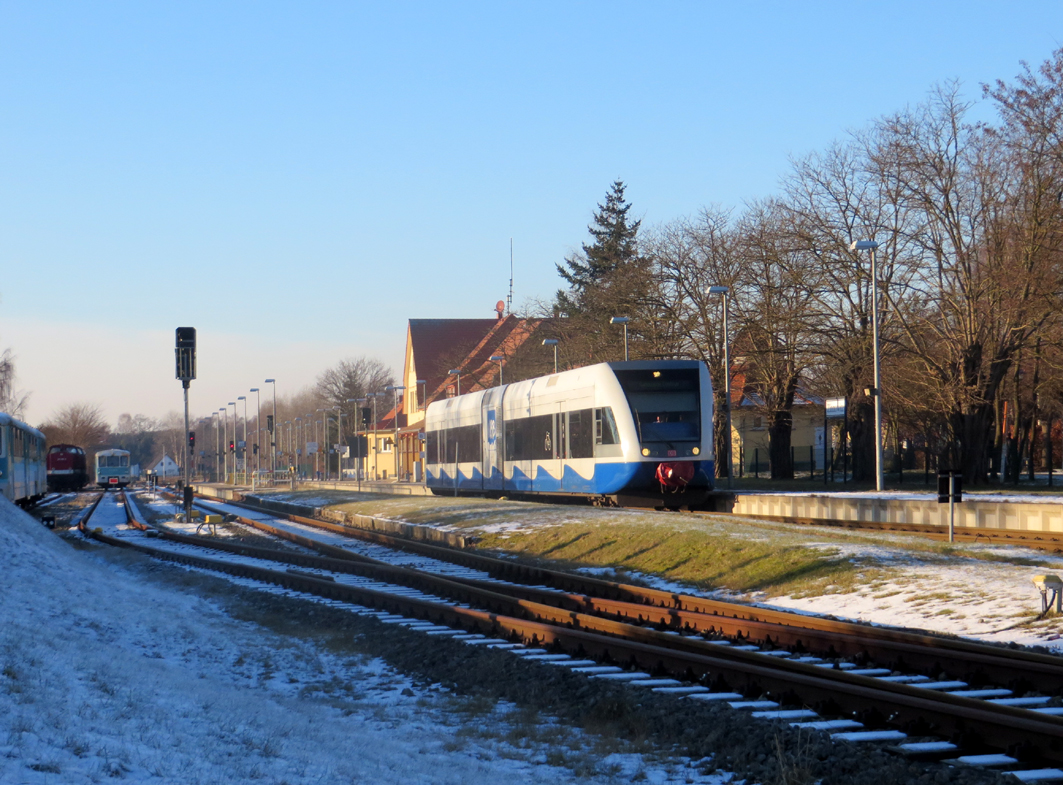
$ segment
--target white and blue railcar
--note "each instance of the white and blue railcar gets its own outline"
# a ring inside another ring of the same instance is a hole
[[[659,500],[663,503],[690,503],[698,496],[705,498],[713,486],[712,389],[706,367],[701,362],[676,360],[603,363],[466,394],[429,404],[425,422],[426,484],[436,493],[465,493],[524,497],[537,495],[606,498],[630,503],[636,499]]]
[[[46,438],[42,432],[4,413],[0,413],[0,493],[11,501],[24,506],[34,504],[42,498],[47,491]]]
[[[124,450],[116,449],[97,451],[95,458],[95,467],[96,483],[103,488],[123,488],[131,482],[130,452]]]

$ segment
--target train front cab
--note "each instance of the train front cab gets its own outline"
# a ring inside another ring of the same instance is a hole
[[[95,478],[97,485],[105,489],[110,488],[116,489],[123,488],[130,483],[130,453],[123,450],[105,450],[97,453],[95,457]]]

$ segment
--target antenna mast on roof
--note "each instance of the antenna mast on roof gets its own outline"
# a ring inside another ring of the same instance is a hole
[[[513,240],[511,237],[511,266],[508,298],[507,296],[506,311],[507,315],[511,313],[512,309],[513,293]]]

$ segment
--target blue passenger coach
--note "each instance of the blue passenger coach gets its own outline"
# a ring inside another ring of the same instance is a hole
[[[668,505],[692,503],[694,497],[707,497],[714,475],[712,435],[712,390],[707,369],[700,361],[606,362],[433,402],[426,411],[426,484],[436,493],[462,493],[517,496],[576,496],[630,503],[638,497]]]
[[[42,432],[4,413],[0,413],[0,494],[20,505],[26,506],[36,503],[45,495],[47,487],[45,448],[46,439]]]

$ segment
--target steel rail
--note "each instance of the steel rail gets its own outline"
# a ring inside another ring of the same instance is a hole
[[[533,645],[548,645],[579,656],[590,655],[649,670],[774,696],[787,703],[809,705],[827,713],[849,714],[943,736],[965,744],[1003,750],[1046,761],[1063,762],[1063,719],[1055,717],[860,676],[738,650],[728,650],[699,639],[686,638],[616,621],[519,600],[422,573],[417,580],[460,594],[468,593],[496,608],[507,605],[537,616],[532,620],[489,609],[481,610],[442,604],[290,571],[284,572],[159,549],[94,531],[90,535],[111,545],[130,548],[159,558],[259,580],[318,595],[493,634],[503,633]],[[347,562],[347,570],[402,573],[416,572],[404,568]]]
[[[640,615],[652,623],[743,637],[775,645],[799,647],[847,656],[867,656],[895,668],[926,668],[1022,689],[1063,690],[1063,657],[985,644],[951,637],[793,613],[609,581],[538,567],[307,517],[266,511],[245,503],[240,505],[346,536],[481,570],[493,577],[520,582],[545,584],[570,595],[580,609],[598,608],[603,612],[638,619]],[[241,516],[243,523],[338,558],[352,558],[350,552]],[[526,588],[524,597],[543,600],[534,588]]]

